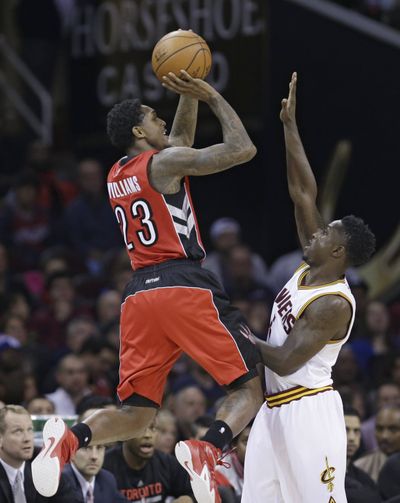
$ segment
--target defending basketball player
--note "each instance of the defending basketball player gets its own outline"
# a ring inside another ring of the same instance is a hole
[[[256,150],[237,114],[218,92],[205,82],[182,72],[182,79],[171,73],[163,80],[165,87],[181,95],[170,136],[166,132],[166,125],[153,109],[137,100],[127,100],[113,107],[107,118],[108,134],[112,143],[128,154],[114,164],[109,173],[107,182],[110,201],[123,235],[134,273],[126,288],[121,310],[120,382],[117,390],[122,406],[119,410],[101,410],[69,430],[59,418],[49,420],[44,427],[44,448],[32,464],[33,477],[36,488],[42,495],[50,496],[56,492],[60,470],[78,448],[141,436],[153,419],[161,402],[168,373],[181,353],[185,352],[201,365],[222,385],[227,385],[228,394],[217,414],[216,420],[202,440],[179,442],[176,448],[177,458],[190,475],[194,494],[199,503],[216,503],[220,501],[213,473],[223,447],[247,425],[262,404],[261,386],[256,368],[258,357],[256,347],[239,334],[245,322],[239,311],[232,307],[212,273],[201,268],[200,262],[205,256],[189,190],[188,175],[200,176],[219,172],[248,161],[255,155]],[[224,142],[199,150],[192,148],[199,100],[208,104],[221,124]]]
[[[287,173],[290,196],[294,204],[297,229],[304,253],[304,261],[275,299],[266,343],[252,338],[260,352],[265,368],[267,393],[265,401],[256,417],[247,446],[242,503],[302,503],[346,503],[344,484],[346,468],[346,434],[341,397],[332,387],[331,370],[335,363],[341,347],[349,337],[355,314],[355,302],[345,277],[346,267],[360,265],[368,260],[375,248],[375,237],[361,219],[350,215],[324,226],[316,205],[317,186],[300,138],[295,118],[297,76],[294,72],[290,83],[288,99],[283,99],[280,117],[283,122],[287,157]]]

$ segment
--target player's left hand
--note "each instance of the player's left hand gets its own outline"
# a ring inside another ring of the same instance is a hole
[[[286,125],[296,122],[296,99],[297,77],[297,72],[293,72],[291,80],[289,86],[289,94],[287,99],[283,99],[281,103],[281,107],[280,118],[282,122]]]
[[[181,70],[178,78],[172,71],[163,77],[162,86],[173,92],[203,101],[207,103],[215,96],[218,95],[217,91],[208,83],[201,79],[191,77],[185,70]]]

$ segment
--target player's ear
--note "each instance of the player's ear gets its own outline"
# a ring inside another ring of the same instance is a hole
[[[136,139],[142,139],[146,137],[145,133],[141,127],[139,126],[135,126],[132,128],[132,132]]]
[[[334,248],[332,253],[334,257],[339,259],[340,258],[344,257],[346,251],[344,245],[339,245]]]

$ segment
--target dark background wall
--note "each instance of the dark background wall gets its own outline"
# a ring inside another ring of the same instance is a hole
[[[59,88],[56,99],[54,147],[73,151],[78,157],[89,154],[100,156],[107,167],[121,154],[111,148],[105,133],[105,117],[113,103],[128,97],[138,96],[157,111],[171,125],[177,101],[176,97],[165,93],[152,74],[150,63],[152,48],[162,35],[177,28],[192,28],[208,41],[214,55],[214,67],[209,79],[239,113],[258,148],[258,156],[250,163],[218,175],[192,180],[192,189],[204,238],[208,245],[207,231],[212,221],[221,216],[234,216],[242,225],[245,240],[270,262],[281,254],[296,247],[292,207],[287,194],[283,137],[279,116],[280,100],[286,96],[288,83],[293,69],[299,73],[298,102],[298,118],[306,149],[317,177],[320,182],[337,140],[344,138],[352,142],[353,152],[347,176],[338,201],[336,216],[351,213],[358,214],[371,224],[381,246],[393,232],[399,218],[397,173],[400,157],[400,118],[397,108],[400,85],[400,34],[393,36],[399,43],[391,44],[303,7],[294,0],[79,0],[75,14],[65,28],[63,39],[53,38],[61,49],[55,54]],[[200,147],[221,141],[220,128],[205,104],[200,106],[196,146]],[[27,28],[35,25],[18,23],[14,16],[4,26],[13,26],[21,48],[21,36],[39,36]],[[24,2],[44,24],[47,3]],[[47,25],[54,26],[50,18]]]

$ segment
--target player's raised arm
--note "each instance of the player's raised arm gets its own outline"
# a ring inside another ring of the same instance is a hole
[[[198,100],[181,94],[171,130],[169,136],[169,142],[172,147],[177,146],[192,147],[194,140],[197,121],[198,104]]]
[[[306,155],[304,149],[299,133],[296,121],[296,96],[297,74],[293,73],[291,81],[289,85],[289,94],[287,99],[283,99],[281,105],[280,118],[284,126],[284,132],[286,152],[288,185],[290,196],[294,204],[298,235],[303,248],[310,240],[312,236],[319,228],[323,227],[323,222],[316,205],[317,191],[316,181]]]
[[[206,102],[221,123],[223,135],[223,142],[203,149],[196,149],[181,147],[171,148],[163,150],[154,156],[152,163],[152,177],[157,187],[157,178],[171,176],[179,179],[187,175],[200,176],[219,172],[248,161],[256,155],[256,148],[249,137],[238,115],[220,94],[216,90],[203,80],[190,77],[187,73],[183,71],[181,79],[172,74],[164,78],[163,86],[179,94],[202,101]]]

